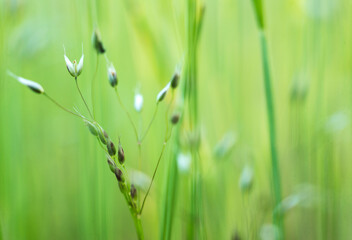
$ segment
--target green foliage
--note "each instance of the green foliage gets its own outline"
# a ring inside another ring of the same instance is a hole
[[[65,0],[57,1],[31,0],[27,1],[0,1],[0,239],[137,239],[138,234],[146,239],[267,239],[282,232],[285,239],[348,239],[351,235],[352,189],[348,184],[352,179],[351,117],[352,87],[351,75],[352,57],[352,35],[350,29],[352,7],[347,0],[335,1],[301,0],[283,1],[271,0],[167,1],[163,0],[147,1],[140,0],[102,1]],[[63,44],[70,60],[81,59],[83,42],[84,64],[77,81],[68,72],[64,58]],[[40,84],[45,91],[32,83],[8,76],[7,71]],[[160,102],[156,103],[157,94],[174,79]],[[114,143],[113,157],[106,153],[109,140]],[[134,109],[135,93],[141,94],[138,110]],[[253,171],[245,171],[241,181],[241,172],[248,165]],[[93,125],[85,127],[82,115]],[[112,74],[109,83],[108,68],[113,64]],[[119,183],[115,174],[117,167],[119,179],[124,183]],[[182,66],[180,71],[174,69],[176,65]],[[136,196],[131,185],[136,186]]]

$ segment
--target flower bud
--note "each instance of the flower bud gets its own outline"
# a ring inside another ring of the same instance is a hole
[[[170,86],[170,81],[159,93],[157,96],[157,102],[161,102],[165,97]]]
[[[178,113],[174,113],[171,118],[171,123],[175,125],[179,122],[180,116]]]
[[[143,96],[139,93],[138,92],[135,96],[134,103],[134,107],[137,112],[141,112],[143,105]]]
[[[115,175],[118,181],[121,182],[125,181],[122,171],[118,168],[116,167],[115,171]]]
[[[124,151],[122,147],[121,143],[119,143],[118,150],[118,159],[120,164],[123,164],[125,160],[125,156]]]
[[[177,88],[177,87],[179,83],[179,81],[180,75],[178,71],[176,71],[173,76],[170,82],[171,82],[171,86],[173,89]]]
[[[76,78],[80,75],[83,69],[84,54],[83,53],[83,45],[82,48],[82,55],[77,65],[77,61],[75,59],[72,63],[66,55],[65,48],[64,49],[64,57],[68,71],[71,75],[72,76]]]
[[[134,185],[135,184],[131,184],[130,194],[132,199],[136,199],[137,195],[137,190]]]
[[[86,120],[84,120],[85,124],[88,128],[92,135],[97,136],[98,136],[98,132],[99,132],[94,124]]]
[[[239,182],[239,185],[242,192],[247,192],[251,189],[253,182],[253,174],[254,176],[253,169],[249,166],[248,165],[244,167],[241,174]]]
[[[99,33],[98,29],[95,29],[92,36],[92,44],[95,49],[96,50],[98,54],[102,54],[106,51],[104,47],[101,39],[100,32]]]
[[[116,149],[114,143],[112,141],[108,140],[107,147],[108,152],[110,156],[115,156],[116,154]]]
[[[111,172],[115,173],[115,172],[117,168],[115,162],[109,157],[108,156],[107,160],[109,167],[111,171]]]
[[[44,91],[43,87],[39,84],[33,81],[25,79],[21,77],[17,76],[11,72],[9,71],[8,70],[8,75],[9,75],[17,80],[17,81],[26,86],[36,93],[40,94],[44,93]]]
[[[118,82],[116,71],[113,65],[111,63],[110,66],[108,68],[108,78],[111,86],[113,87],[117,86]]]

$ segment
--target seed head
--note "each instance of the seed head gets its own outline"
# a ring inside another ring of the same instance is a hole
[[[116,149],[114,143],[112,141],[108,140],[107,147],[108,152],[110,156],[115,156],[116,154]]]
[[[112,159],[108,156],[107,159],[108,164],[111,171],[111,172],[115,173],[117,167],[116,166],[116,165]]]
[[[135,184],[131,184],[130,194],[132,198],[132,199],[136,199],[137,195],[137,190],[134,185]]]
[[[100,33],[98,29],[96,29],[93,31],[92,38],[92,42],[93,46],[99,55],[100,54],[104,54],[106,51],[103,45],[101,38]]]
[[[85,123],[92,135],[97,136],[98,136],[99,132],[95,125],[92,123],[86,120],[84,120]]]
[[[109,137],[106,131],[104,130],[103,129],[103,134],[106,139],[109,139]]]
[[[7,71],[8,75],[9,75],[17,80],[17,81],[31,89],[34,92],[39,94],[43,94],[44,92],[44,91],[43,87],[39,84],[33,81],[25,79],[21,77],[17,76],[10,71]]]
[[[118,150],[118,159],[120,164],[123,164],[125,160],[125,156],[124,151],[120,142],[119,141]]]
[[[125,180],[122,172],[119,168],[116,167],[115,171],[115,175],[117,179],[119,182],[123,182]]]
[[[171,118],[171,123],[175,125],[179,122],[180,116],[178,113],[174,113]]]
[[[116,71],[112,63],[111,63],[109,67],[108,68],[108,78],[111,86],[113,87],[117,86],[118,82]]]
[[[137,112],[141,112],[143,105],[143,96],[139,93],[138,92],[135,96],[134,103],[134,107]]]
[[[169,88],[170,88],[170,81],[159,93],[157,96],[157,102],[161,102],[165,97]]]
[[[82,48],[82,55],[80,59],[78,65],[76,60],[75,59],[72,63],[66,55],[65,48],[64,49],[64,57],[68,71],[71,75],[72,76],[76,78],[82,73],[83,67],[84,54],[83,53],[83,45]]]
[[[175,89],[175,87],[176,89],[179,83],[180,73],[177,71],[175,71],[175,72],[170,82],[171,82],[171,88]]]
[[[107,144],[107,140],[108,138],[104,136],[106,135],[103,133],[106,133],[104,129],[99,125],[98,126],[98,135],[101,142],[105,145]]]

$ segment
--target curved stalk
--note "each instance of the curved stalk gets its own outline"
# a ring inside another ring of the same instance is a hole
[[[44,91],[43,95],[46,97],[57,106],[63,110],[75,116],[79,117],[83,119],[86,119],[80,115],[69,110],[61,105],[46,93]]]
[[[150,122],[143,136],[141,137],[140,142],[142,142],[147,135],[153,122],[154,122],[158,109],[158,106],[159,102],[158,102],[155,109],[154,113]]]
[[[78,84],[77,77],[75,77],[75,81],[77,89],[81,97],[81,98],[83,101],[88,111],[91,118],[94,119],[94,118],[86,102],[84,96],[83,98],[83,94],[82,94]]]
[[[132,126],[133,127],[137,142],[139,143],[140,142],[139,139],[137,129],[134,123],[130,114],[127,110],[122,101],[118,92],[117,88],[115,86],[115,89],[116,95],[121,106],[125,112],[128,117],[129,120]]]

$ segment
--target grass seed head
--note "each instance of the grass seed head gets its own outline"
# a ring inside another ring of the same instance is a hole
[[[105,145],[107,144],[107,141],[108,137],[105,137],[105,133],[106,133],[104,129],[98,124],[97,125],[98,135],[101,142]]]
[[[180,116],[180,114],[176,113],[174,113],[171,118],[171,123],[175,125],[179,122]]]
[[[107,159],[108,164],[111,171],[111,172],[115,173],[117,167],[113,160],[108,156]]]
[[[96,50],[98,54],[103,54],[107,51],[106,50],[104,47],[102,42],[100,33],[98,29],[96,29],[93,31],[92,38],[92,44],[95,49]]]
[[[171,88],[176,89],[179,83],[179,81],[180,75],[178,71],[176,71],[173,76],[170,82],[171,82]]]
[[[124,178],[122,171],[118,168],[116,167],[115,171],[115,175],[118,181],[120,182],[124,182],[125,179]]]
[[[64,57],[68,71],[71,75],[72,76],[76,78],[82,73],[83,67],[84,56],[83,51],[83,45],[82,48],[82,55],[78,63],[77,62],[75,59],[72,63],[66,55],[65,48],[64,49]]]
[[[140,93],[136,93],[134,101],[134,107],[137,112],[141,112],[143,105],[143,97]]]
[[[125,156],[124,151],[120,142],[119,141],[118,150],[118,160],[120,164],[123,164],[125,160]]]
[[[85,124],[91,133],[92,135],[97,136],[99,135],[99,131],[98,130],[94,124],[86,120],[84,120]]]
[[[116,71],[112,63],[111,63],[109,67],[108,68],[108,76],[109,82],[112,87],[116,87],[118,83],[118,81]]]
[[[116,148],[114,144],[111,140],[108,140],[107,147],[108,152],[110,156],[115,156],[116,154]]]
[[[9,71],[8,70],[8,75],[16,79],[17,81],[26,86],[34,92],[39,94],[43,94],[44,92],[44,91],[43,87],[39,84],[33,81],[25,79],[21,77],[17,76],[11,72]]]
[[[136,199],[137,197],[137,190],[134,185],[135,184],[131,184],[130,194],[131,194],[132,199]]]
[[[170,82],[158,93],[157,98],[157,102],[161,102],[165,97],[167,93],[168,89],[169,91],[170,86]]]

